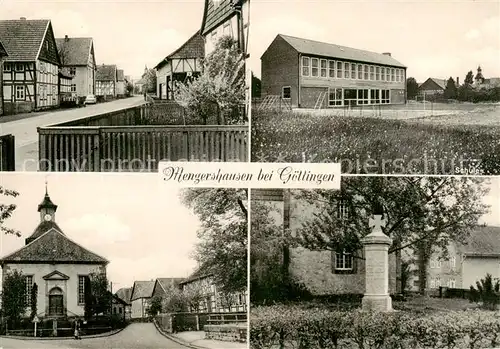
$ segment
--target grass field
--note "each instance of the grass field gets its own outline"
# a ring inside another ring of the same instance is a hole
[[[252,111],[252,161],[263,162],[341,162],[343,173],[374,174],[438,174],[453,175],[458,174],[485,175],[500,174],[500,105],[447,104],[434,106],[433,116],[418,117],[421,110],[419,104],[382,110],[382,115],[369,115],[368,111],[363,111],[362,116],[355,116],[356,110],[350,116],[338,115],[339,111],[300,112],[266,112]]]

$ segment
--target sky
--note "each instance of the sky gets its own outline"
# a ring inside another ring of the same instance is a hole
[[[500,77],[500,2],[496,0],[417,0],[413,1],[399,0],[386,1],[352,0],[348,1],[314,0],[252,0],[251,9],[251,32],[249,40],[250,64],[255,75],[260,77],[260,58],[277,34],[282,34],[376,52],[391,52],[391,56],[408,67],[407,76],[416,78],[419,83],[430,77],[439,78],[459,77],[461,84],[469,70],[475,73],[479,64],[482,68],[484,77]]]
[[[30,19],[51,19],[56,38],[65,36],[74,37],[92,37],[94,41],[96,64],[116,64],[119,69],[124,69],[125,75],[129,75],[133,78],[138,78],[143,74],[145,65],[152,69],[166,56],[174,51],[179,47],[201,28],[204,6],[204,0],[146,0],[139,1],[115,0],[85,0],[81,1],[73,0],[30,0],[0,0],[0,20],[25,18]]]
[[[84,247],[110,261],[107,271],[109,281],[113,282],[113,290],[132,286],[134,281],[155,279],[159,277],[187,277],[198,267],[192,257],[200,224],[197,216],[180,202],[178,189],[167,189],[156,174],[65,174],[17,173],[2,173],[0,185],[19,192],[19,196],[8,201],[16,204],[17,208],[3,226],[20,230],[22,237],[7,235],[0,236],[0,256],[4,256],[24,246],[24,239],[32,234],[41,220],[37,208],[45,194],[45,179],[48,183],[48,191],[51,199],[58,207],[55,217],[55,221],[67,236]]]

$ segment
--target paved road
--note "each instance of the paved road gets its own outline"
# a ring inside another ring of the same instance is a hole
[[[144,100],[142,96],[135,96],[133,97],[94,105],[90,105],[84,108],[69,109],[64,111],[59,110],[32,117],[0,124],[0,135],[11,134],[15,135],[16,149],[16,171],[37,171],[38,153],[38,138],[37,127],[40,127],[72,120],[113,111],[141,104]]]
[[[136,323],[130,325],[118,334],[107,337],[93,338],[78,340],[71,339],[57,340],[21,340],[6,338],[0,338],[0,349],[12,349],[16,348],[29,349],[74,349],[85,348],[108,349],[185,349],[186,347],[169,340],[158,332],[152,323]]]

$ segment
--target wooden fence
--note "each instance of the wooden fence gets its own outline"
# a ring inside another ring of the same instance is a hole
[[[45,171],[158,171],[158,161],[203,161],[212,162],[217,161],[228,162],[232,161],[246,162],[248,158],[248,126],[225,125],[225,126],[77,126],[66,126],[44,127],[38,128],[39,138],[39,170]]]
[[[12,134],[0,136],[0,171],[15,171],[15,138]]]

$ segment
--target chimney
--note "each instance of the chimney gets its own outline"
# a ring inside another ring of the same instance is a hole
[[[26,19],[26,17],[20,17],[20,21],[21,20],[25,21]]]
[[[457,77],[456,80],[456,85],[459,86],[459,77]]]
[[[385,52],[381,54],[391,57],[391,53],[389,52]]]
[[[65,38],[64,38],[66,42],[70,40],[69,39],[68,35],[65,35]]]

